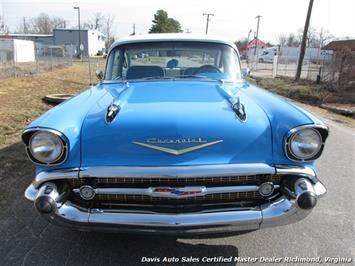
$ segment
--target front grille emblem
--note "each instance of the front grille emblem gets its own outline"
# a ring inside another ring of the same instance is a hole
[[[156,197],[177,198],[185,198],[190,197],[201,196],[205,193],[206,189],[206,187],[184,187],[180,188],[168,187],[157,187],[153,188],[150,188],[152,197]]]

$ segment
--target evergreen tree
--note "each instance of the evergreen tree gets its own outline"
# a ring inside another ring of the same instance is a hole
[[[177,33],[182,32],[180,23],[176,20],[168,17],[168,13],[166,11],[162,10],[158,10],[154,16],[154,18],[152,26],[149,31],[149,33]]]

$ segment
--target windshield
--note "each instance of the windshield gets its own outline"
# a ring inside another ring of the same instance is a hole
[[[178,42],[160,42],[144,43],[128,44],[116,47],[110,53],[106,70],[106,80],[124,80],[147,79],[193,78],[227,80],[233,81],[241,79],[239,58],[235,50],[230,46],[223,44],[200,42]]]

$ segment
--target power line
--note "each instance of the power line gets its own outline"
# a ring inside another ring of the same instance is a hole
[[[208,30],[210,18],[210,16],[214,16],[214,14],[212,13],[203,13],[203,16],[207,16],[206,19],[206,29],[205,33],[208,34]]]

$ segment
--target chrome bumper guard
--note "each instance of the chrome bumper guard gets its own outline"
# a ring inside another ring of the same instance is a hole
[[[47,213],[41,213],[45,218],[57,225],[73,227],[85,231],[114,231],[123,233],[127,232],[146,233],[179,234],[189,233],[190,234],[217,233],[246,231],[289,224],[296,222],[306,217],[311,211],[311,209],[300,208],[297,202],[297,196],[282,195],[277,199],[273,201],[254,208],[222,209],[191,213],[173,214],[169,214],[139,211],[127,211],[92,209],[83,209],[68,201],[61,202],[58,198],[51,202],[52,206],[52,210]],[[321,182],[317,180],[316,176],[313,170],[309,168],[282,167],[273,168],[275,174],[295,175],[305,179],[310,188],[317,198],[321,197],[326,193],[326,189]],[[25,195],[27,199],[34,201],[43,195],[46,190],[44,187],[48,182],[56,179],[63,179],[63,170],[57,178],[53,178],[46,176],[42,173],[42,184],[37,175],[35,181],[26,190]],[[68,176],[73,177],[73,172],[69,171]],[[51,193],[57,197],[57,193]]]

